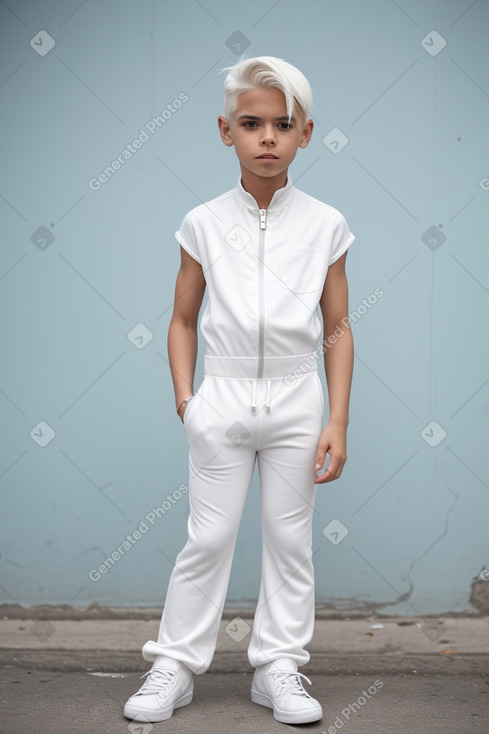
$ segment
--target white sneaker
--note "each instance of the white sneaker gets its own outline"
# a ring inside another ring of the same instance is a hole
[[[149,671],[142,676],[146,680],[138,692],[129,698],[124,707],[124,716],[132,720],[150,722],[157,722],[167,720],[172,716],[174,708],[181,707],[191,703],[193,695],[193,673],[183,663],[164,656],[156,656],[153,666]]]
[[[301,678],[311,682],[304,674],[297,672],[297,663],[293,660],[283,658],[258,667],[255,671],[251,689],[251,700],[256,703],[273,709],[274,718],[280,722],[290,724],[298,724],[316,721],[322,718],[322,709],[318,701],[311,697],[303,688]]]

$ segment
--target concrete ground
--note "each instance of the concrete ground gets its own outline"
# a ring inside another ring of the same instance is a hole
[[[121,714],[125,700],[141,686],[140,677],[149,667],[139,652],[144,642],[157,636],[158,619],[0,619],[0,731],[33,734],[84,734],[126,732],[133,734],[192,732],[207,733],[283,732],[290,728],[324,734],[409,734],[456,733],[485,734],[489,733],[489,619],[484,617],[452,617],[432,619],[396,618],[317,619],[310,650],[311,661],[299,669],[313,681],[304,687],[322,703],[324,715],[320,722],[294,727],[275,722],[271,711],[250,702],[252,671],[246,653],[252,621],[247,614],[231,612],[224,616],[213,661],[207,674],[195,676],[193,703],[176,711],[170,720],[156,724],[130,722]]]

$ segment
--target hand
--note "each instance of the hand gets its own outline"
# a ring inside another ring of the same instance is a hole
[[[346,447],[346,440],[347,426],[336,424],[329,422],[320,434],[315,462],[315,473],[314,484],[325,483],[339,478],[341,474],[347,458]],[[327,470],[318,476],[317,473],[321,470],[325,463],[327,453],[330,454],[330,461]]]
[[[184,422],[184,417],[186,410],[188,406],[188,402],[184,402],[179,405],[179,406],[177,410],[177,414],[180,418],[182,422],[183,424]]]

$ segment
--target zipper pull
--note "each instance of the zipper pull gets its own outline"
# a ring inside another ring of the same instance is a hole
[[[264,230],[265,228],[266,230],[267,218],[267,209],[260,209],[260,229]]]

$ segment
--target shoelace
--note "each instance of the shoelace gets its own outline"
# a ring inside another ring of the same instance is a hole
[[[160,693],[172,683],[176,674],[176,670],[168,669],[152,668],[144,674],[141,678],[148,677],[138,692],[141,694],[147,694]]]
[[[309,694],[304,689],[300,677],[304,678],[308,683],[312,685],[310,680],[302,673],[298,672],[288,671],[274,670],[267,672],[278,686],[278,694],[283,696],[284,700],[288,701],[291,695],[296,695],[311,698]]]

